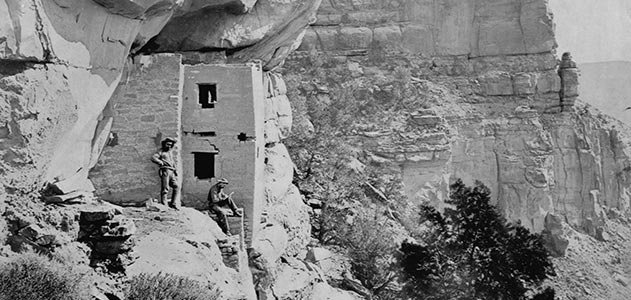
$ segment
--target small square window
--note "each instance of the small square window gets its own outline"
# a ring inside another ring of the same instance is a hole
[[[214,108],[215,103],[217,103],[217,84],[198,84],[198,92],[199,90],[198,100],[202,108]]]

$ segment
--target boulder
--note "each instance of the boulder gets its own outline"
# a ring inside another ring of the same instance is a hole
[[[314,263],[318,263],[323,260],[331,258],[333,255],[333,253],[327,249],[318,247],[314,247],[310,249],[309,249],[307,253],[306,259]]]
[[[266,198],[272,203],[281,201],[285,196],[289,189],[293,179],[294,166],[290,156],[285,145],[281,144],[277,144],[274,146],[265,148],[265,154],[267,161],[265,168],[266,176],[265,191],[266,189]]]
[[[47,247],[48,246],[52,246],[58,243],[58,239],[56,235],[48,230],[46,230],[39,226],[40,225],[33,224],[21,229],[18,233],[18,235],[39,246]]]
[[[222,299],[245,299],[252,300],[256,299],[251,273],[246,263],[238,263],[238,269],[229,268],[225,264],[217,241],[221,241],[222,245],[233,245],[234,240],[228,240],[216,223],[208,215],[191,208],[183,207],[178,211],[172,210],[162,213],[149,213],[142,209],[133,209],[125,213],[132,218],[137,219],[136,245],[133,254],[139,258],[125,270],[130,277],[143,273],[168,273],[187,277],[205,283],[212,283],[222,292]],[[156,221],[153,217],[157,215],[162,216],[166,221]],[[243,256],[245,252],[240,251],[239,261],[248,261]],[[236,247],[230,246],[232,250]]]
[[[569,244],[569,241],[565,235],[563,229],[565,225],[562,217],[554,214],[548,213],[545,218],[545,221],[543,235],[544,243],[546,247],[553,256],[560,257],[564,256],[567,248]]]
[[[89,223],[103,223],[114,218],[116,212],[114,208],[110,206],[104,205],[89,205],[81,208],[79,212],[80,216],[80,223],[88,224]]]

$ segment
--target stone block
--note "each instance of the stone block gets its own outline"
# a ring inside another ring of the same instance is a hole
[[[46,233],[45,230],[38,225],[34,224],[32,224],[19,230],[18,234],[23,237],[29,240],[34,241],[41,237],[42,236]]]
[[[313,25],[316,26],[327,26],[338,25],[342,23],[342,14],[319,14],[316,21]]]
[[[417,153],[408,153],[404,154],[405,156],[405,160],[412,162],[423,162],[432,161],[434,157],[434,153],[432,152],[419,152]]]
[[[278,95],[280,96],[276,96],[271,99],[275,110],[277,115],[280,116],[287,116],[291,117],[292,115],[292,111],[290,102],[287,96],[285,95]]]
[[[88,199],[93,198],[93,194],[81,191],[75,191],[67,194],[60,195],[48,196],[43,197],[44,202],[49,203],[63,203],[70,204],[83,203],[88,201]]]
[[[293,178],[294,166],[287,149],[284,144],[277,144],[273,147],[269,147],[265,149],[265,155],[268,161],[265,168],[267,174],[265,186],[266,190],[267,198],[269,202],[276,202],[284,198],[290,188]]]
[[[277,125],[277,121],[266,121],[264,125],[264,133],[265,143],[268,144],[272,144],[280,142],[281,138],[281,133]]]
[[[323,248],[317,247],[313,247],[315,248],[310,248],[307,253],[306,258],[309,261],[317,264],[318,263],[323,260],[331,258],[333,254],[330,250]]]
[[[415,124],[419,126],[427,126],[434,127],[441,123],[442,123],[442,119],[440,117],[431,115],[415,115],[411,116],[411,121]]]
[[[154,122],[156,119],[155,115],[143,115],[145,116],[141,116],[140,119],[141,122]]]
[[[471,51],[471,37],[474,33],[474,12],[476,5],[475,1],[445,0],[436,2],[436,9],[433,18],[437,29],[435,32],[436,51],[438,55],[468,55]]]
[[[342,50],[346,50],[365,49],[369,48],[372,42],[372,38],[373,34],[371,29],[366,27],[343,27],[339,32],[338,43],[336,49]]]
[[[56,192],[63,194],[68,194],[72,192],[78,191],[87,192],[93,192],[95,189],[91,181],[87,177],[88,173],[88,169],[82,169],[66,179],[55,182],[52,184]]]
[[[538,93],[558,93],[560,90],[560,78],[556,71],[553,70],[542,73],[540,73],[537,79],[537,83],[536,85]]]
[[[395,21],[398,17],[398,13],[394,11],[389,11],[379,10],[377,11],[363,11],[351,12],[346,14],[342,16],[342,22],[346,24],[380,24],[387,23],[391,21]]]
[[[32,224],[19,230],[18,235],[23,238],[39,246],[46,247],[55,245],[59,245],[59,241],[57,235],[48,231],[36,224]]]
[[[277,96],[284,95],[287,93],[287,88],[284,80],[281,74],[270,72],[269,74],[270,82],[273,92],[273,96]]]
[[[405,22],[418,23],[423,23],[430,26],[430,22],[434,19],[435,7],[435,0],[416,0],[414,1],[403,1],[404,6],[400,12],[400,17],[399,21]]]
[[[264,107],[265,111],[264,114],[265,118],[264,116],[266,122],[270,121],[274,121],[278,118],[277,117],[276,109],[274,105],[275,104],[272,98],[265,98],[264,103],[265,101]]]
[[[404,51],[413,54],[421,54],[429,56],[435,54],[435,49],[434,38],[431,30],[429,27],[422,25],[411,24],[405,26],[401,29],[402,31],[402,41],[401,45]]]
[[[80,223],[89,223],[104,222],[113,218],[115,214],[115,211],[113,207],[104,206],[100,206],[92,205],[94,206],[89,206],[81,208],[80,212]]]
[[[320,49],[327,51],[337,50],[338,48],[337,38],[338,38],[338,28],[320,27],[315,27],[315,32],[320,42]]]
[[[374,28],[373,33],[373,41],[379,45],[385,48],[399,48],[401,43],[402,38],[402,34],[401,29],[398,25],[391,25],[389,26]]]
[[[514,92],[512,79],[509,73],[505,72],[497,71],[492,71],[485,74],[478,78],[484,94],[489,96],[512,95]]]
[[[557,46],[554,33],[554,26],[551,14],[549,12],[547,1],[539,0],[534,1],[525,1],[520,3],[520,24],[522,24],[523,38],[527,53],[541,53],[550,51]]]
[[[514,91],[516,95],[530,95],[535,93],[536,89],[536,75],[531,73],[518,73],[513,76],[513,83]]]
[[[509,1],[503,0],[486,3],[477,9],[478,28],[479,32],[477,40],[474,44],[478,48],[473,50],[475,56],[489,56],[507,54],[522,54],[526,52],[522,30],[522,24],[520,24],[519,6]]]
[[[125,217],[121,215],[116,215],[113,219],[106,221],[106,224],[101,227],[101,233],[103,237],[128,237],[136,233],[136,228],[135,224],[132,220]]]
[[[279,137],[282,140],[288,138],[291,132],[292,124],[292,117],[290,116],[280,116],[278,119],[277,126],[280,134]]]

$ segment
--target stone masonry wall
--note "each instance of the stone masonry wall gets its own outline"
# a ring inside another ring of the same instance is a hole
[[[198,64],[194,65],[184,65],[182,97],[182,158],[183,170],[182,175],[183,205],[203,209],[208,207],[207,197],[209,188],[220,178],[226,178],[230,183],[227,188],[227,193],[234,193],[233,198],[238,207],[243,207],[246,220],[259,220],[264,199],[264,152],[263,121],[264,107],[263,74],[259,64]],[[208,178],[196,178],[193,153],[207,153],[213,151],[217,151],[214,163],[214,177],[211,182]],[[213,107],[203,108],[199,101],[199,84],[216,84],[216,102]],[[247,222],[246,234],[249,246],[251,237],[257,233],[259,222]],[[240,134],[245,135],[245,139],[239,140]],[[202,135],[209,132],[214,134]]]
[[[160,141],[168,136],[177,138],[179,133],[179,91],[180,59],[179,55],[163,54],[162,55],[140,56],[133,65],[128,65],[128,80],[121,83],[110,102],[111,112],[114,119],[111,132],[114,137],[105,148],[96,166],[89,175],[95,186],[97,195],[101,198],[114,203],[141,202],[149,198],[159,198],[160,186],[157,166],[149,160],[160,147]],[[179,145],[176,145],[174,157],[178,157]]]

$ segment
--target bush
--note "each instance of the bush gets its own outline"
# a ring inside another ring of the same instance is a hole
[[[131,279],[130,286],[127,296],[127,300],[213,300],[220,299],[220,292],[213,286],[205,286],[199,282],[182,276],[161,273],[153,274],[142,273],[142,274],[135,276]]]
[[[361,214],[356,216],[352,224],[348,224],[344,223],[340,224],[339,240],[340,244],[348,249],[348,256],[350,259],[352,273],[377,299],[381,299],[381,296],[391,293],[389,289],[391,284],[395,279],[395,273],[397,266],[394,262],[393,253],[396,249],[396,245],[393,239],[394,233],[388,227],[386,218],[376,213],[373,215],[367,215]]]
[[[88,299],[89,293],[89,285],[86,279],[86,276],[74,268],[40,255],[33,253],[24,253],[9,259],[7,262],[0,264],[0,300],[64,300],[71,299],[75,300]]]
[[[508,223],[489,202],[490,189],[478,182],[474,188],[467,187],[459,180],[451,186],[450,203],[456,209],[446,209],[443,215],[430,206],[422,206],[422,221],[429,223],[429,231],[419,239],[427,242],[426,246],[404,242],[401,247],[402,256],[401,260],[407,279],[406,288],[409,293],[421,299],[526,299],[526,293],[539,286],[547,278],[554,275],[553,265],[543,243],[540,235],[532,234],[523,226]],[[554,296],[554,291],[549,289],[536,297],[547,297]]]

